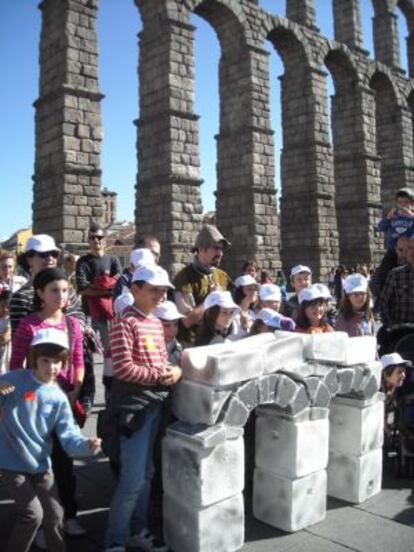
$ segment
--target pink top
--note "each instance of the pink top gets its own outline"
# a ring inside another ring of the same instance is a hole
[[[68,332],[67,324],[71,324],[71,357],[70,361],[64,365],[57,379],[64,390],[69,391],[74,387],[79,372],[84,369],[83,346],[83,334],[79,323],[76,318],[63,316],[60,322],[56,324],[52,324],[42,320],[37,313],[33,313],[21,319],[15,333],[12,343],[12,353],[10,363],[10,370],[22,368],[28,353],[31,341],[35,332],[44,328],[55,328],[63,331]]]

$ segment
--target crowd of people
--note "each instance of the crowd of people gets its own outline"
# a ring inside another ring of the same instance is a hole
[[[160,265],[161,249],[156,236],[146,236],[130,254],[129,265],[123,271],[118,259],[106,253],[106,233],[99,224],[91,224],[88,237],[89,253],[80,256],[59,250],[51,236],[41,234],[30,237],[18,262],[24,276],[16,275],[14,254],[4,251],[0,253],[0,479],[16,504],[16,519],[6,550],[12,552],[29,550],[34,538],[38,547],[56,551],[65,550],[64,535],[84,535],[84,530],[77,520],[76,485],[72,455],[94,454],[101,447],[101,439],[85,439],[80,430],[93,404],[95,391],[93,353],[103,352],[106,409],[100,421],[104,452],[109,456],[117,481],[109,511],[105,540],[106,552],[124,552],[128,546],[157,552],[168,550],[160,537],[150,532],[148,519],[153,475],[154,448],[165,424],[169,393],[182,376],[180,361],[183,348],[240,340],[259,333],[280,331],[317,334],[344,330],[349,336],[376,336],[375,312],[385,328],[414,323],[414,224],[414,198],[409,190],[398,191],[395,208],[380,223],[381,229],[389,233],[387,254],[375,272],[363,267],[346,275],[342,268],[325,283],[312,282],[312,268],[299,264],[290,268],[288,282],[281,271],[273,279],[267,271],[261,271],[254,261],[246,260],[234,282],[219,265],[232,246],[214,225],[203,225],[194,244],[192,261],[172,278]],[[383,389],[391,406],[403,384],[408,361],[392,350],[391,337],[384,332]]]

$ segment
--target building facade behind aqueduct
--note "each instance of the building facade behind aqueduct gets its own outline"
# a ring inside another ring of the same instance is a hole
[[[207,21],[217,34],[221,49],[219,68],[220,126],[217,141],[217,179],[216,222],[222,232],[232,240],[232,267],[238,268],[246,258],[255,258],[262,266],[272,270],[301,262],[309,265],[320,275],[337,263],[378,262],[383,241],[374,229],[383,203],[389,203],[398,187],[413,186],[414,42],[414,0],[372,0],[375,61],[363,50],[359,0],[334,0],[325,4],[334,12],[335,40],[328,40],[320,35],[316,26],[314,0],[286,0],[286,17],[271,15],[260,8],[257,0],[135,0],[144,27],[139,37],[139,117],[137,125],[138,169],[135,212],[138,234],[156,233],[163,244],[163,264],[174,272],[185,262],[202,219],[198,116],[194,111],[194,28],[189,21],[193,12]],[[102,214],[100,156],[102,137],[100,103],[103,98],[98,81],[98,50],[96,32],[98,0],[44,0],[39,6],[43,16],[40,44],[40,93],[36,103],[36,147],[33,212],[34,232],[50,232],[61,244],[85,244],[90,219]],[[281,104],[283,137],[280,224],[276,203],[273,133],[269,114],[269,53],[264,47],[269,40],[283,61],[284,73],[281,79]],[[401,9],[408,26],[407,45],[409,76],[401,70],[396,9]],[[329,71],[335,86],[330,122],[326,82]]]

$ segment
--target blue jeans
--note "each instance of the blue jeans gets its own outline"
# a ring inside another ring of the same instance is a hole
[[[147,527],[147,520],[153,468],[152,461],[154,444],[162,419],[162,405],[154,408],[147,408],[142,413],[143,418],[141,427],[128,438],[121,435],[120,448],[120,462],[121,468],[118,482],[112,499],[109,513],[105,543],[107,547],[116,545],[125,546],[131,534],[137,534],[143,529]]]

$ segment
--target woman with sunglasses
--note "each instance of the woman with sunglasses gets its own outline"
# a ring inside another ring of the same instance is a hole
[[[10,318],[12,333],[16,330],[20,320],[25,316],[33,312],[33,301],[34,295],[33,280],[38,272],[45,268],[52,268],[56,267],[60,251],[52,237],[45,234],[37,234],[29,238],[26,243],[25,252],[18,259],[19,264],[29,276],[28,282],[12,295],[10,306]],[[75,315],[82,322],[84,319],[80,303],[72,289],[69,296],[67,313]]]

